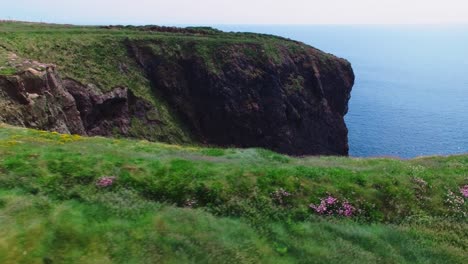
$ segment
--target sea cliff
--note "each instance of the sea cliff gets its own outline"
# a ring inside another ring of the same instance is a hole
[[[172,143],[195,143],[222,146],[247,147],[261,147],[293,155],[348,155],[347,129],[343,117],[347,112],[354,76],[350,62],[301,43],[274,36],[245,33],[226,33],[211,28],[123,27],[82,27],[20,23],[0,23],[0,59],[0,121],[22,126],[71,134],[133,137]]]

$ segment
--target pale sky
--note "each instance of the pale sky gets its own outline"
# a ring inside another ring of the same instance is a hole
[[[0,0],[0,19],[8,19],[62,23],[89,24],[216,24],[468,24],[468,0],[318,0]]]

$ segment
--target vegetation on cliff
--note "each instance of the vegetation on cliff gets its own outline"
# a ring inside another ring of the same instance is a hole
[[[0,129],[0,263],[273,263],[467,263],[468,156],[430,157],[407,160],[379,158],[369,159],[326,157],[292,158],[261,149],[224,149],[191,147],[122,139],[91,138],[18,128],[2,125]]]

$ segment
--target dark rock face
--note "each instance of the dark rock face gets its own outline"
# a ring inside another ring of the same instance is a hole
[[[128,93],[127,89],[121,88],[117,88],[110,92],[103,94],[99,94],[89,87],[84,86],[72,80],[64,80],[64,86],[71,95],[72,95],[75,100],[77,109],[78,109],[83,126],[87,132],[88,135],[99,135],[110,136],[116,128],[122,134],[127,134],[130,124],[130,116],[128,106]]]
[[[102,94],[92,87],[87,87],[73,80],[68,79],[64,81],[64,86],[76,101],[76,106],[79,112],[84,127],[88,135],[92,136],[95,135],[109,136],[117,134],[127,136],[131,136],[131,120],[135,118],[139,120],[144,126],[155,127],[161,125],[157,113],[155,114],[156,109],[148,102],[143,99],[137,97],[128,89],[119,87],[107,93]]]
[[[280,62],[267,61],[250,57],[238,51],[245,49],[259,49],[245,45],[231,45],[216,51],[222,59],[222,65],[218,71],[213,71],[207,64],[205,59],[190,53],[182,53],[172,56],[169,63],[166,55],[154,52],[151,46],[156,43],[134,42],[129,44],[129,50],[147,73],[157,91],[162,93],[190,127],[194,135],[202,142],[223,146],[254,147],[262,147],[289,154],[298,155],[322,154],[327,155],[348,155],[347,130],[343,117],[347,112],[350,94],[354,81],[354,76],[350,63],[312,48],[300,52],[294,52],[285,48],[279,53]]]
[[[136,97],[127,88],[115,88],[112,92],[102,93],[92,87],[83,85],[73,80],[61,80],[54,66],[49,65],[42,71],[31,68],[12,76],[0,76],[0,121],[15,125],[60,132],[84,135],[96,135],[109,136],[117,134],[126,136],[130,136],[129,126],[132,118],[136,118],[148,126],[158,126],[157,120],[146,119],[146,114],[154,110],[150,103]]]

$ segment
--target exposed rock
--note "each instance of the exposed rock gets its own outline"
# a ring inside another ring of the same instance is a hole
[[[136,118],[148,127],[157,126],[160,124],[157,119],[150,118],[157,110],[148,102],[135,96],[131,91],[126,88],[119,87],[107,93],[100,93],[91,87],[83,85],[73,80],[68,79],[64,81],[64,85],[69,93],[75,98],[78,111],[79,111],[83,125],[89,135],[98,135],[109,136],[117,134],[127,136],[131,136],[131,119]]]
[[[0,76],[0,121],[15,125],[67,133],[86,135],[98,135],[109,136],[117,134],[130,136],[130,124],[132,118],[139,118],[142,124],[150,126],[156,126],[160,124],[152,118],[146,119],[147,115],[151,116],[154,110],[150,103],[135,96],[127,88],[117,88],[107,93],[101,93],[91,86],[85,86],[71,79],[61,80],[53,65],[40,65],[45,69],[41,71],[36,68],[29,68],[12,76]]]
[[[311,154],[348,155],[347,129],[343,118],[347,111],[350,94],[354,81],[354,75],[349,62],[309,47],[299,52],[284,47],[277,55],[279,62],[272,62],[264,53],[261,46],[250,44],[223,45],[215,50],[217,65],[210,65],[206,58],[201,57],[191,50],[197,50],[197,43],[189,43],[186,51],[164,52],[164,45],[153,41],[135,41],[127,43],[131,52],[150,78],[156,91],[163,94],[185,121],[199,141],[222,146],[255,147],[263,147],[290,154],[299,155]],[[247,56],[243,50],[250,50],[259,57]],[[159,44],[162,49],[154,49]]]
[[[75,100],[69,93],[64,90],[60,79],[59,79],[54,67],[48,65],[44,71],[40,71],[28,69],[12,76],[0,76],[0,109],[1,113],[0,118],[3,121],[11,124],[41,129],[45,129],[65,133],[86,134],[81,121],[79,113],[76,108]]]

